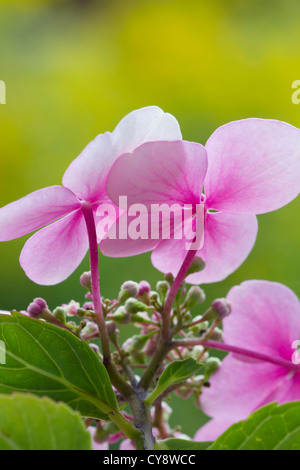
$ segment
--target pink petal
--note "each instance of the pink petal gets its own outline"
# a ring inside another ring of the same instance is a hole
[[[200,404],[204,412],[209,416],[214,418],[221,423],[226,421],[226,425],[236,422],[245,418],[256,409],[274,400],[274,394],[281,385],[285,383],[288,370],[274,365],[263,362],[252,364],[240,361],[230,354],[223,361],[221,366],[213,375],[210,380],[211,388],[205,388],[200,398]],[[248,332],[244,332],[244,341],[246,336]]]
[[[298,340],[300,336],[300,304],[296,295],[287,287],[278,283],[266,281],[258,281],[255,280],[243,282],[240,286],[233,287],[228,293],[227,298],[231,303],[232,307],[232,313],[224,322],[224,342],[237,346],[244,347],[274,356],[275,355],[287,360],[291,360],[292,355],[295,350],[292,346],[293,341]],[[245,345],[245,332],[247,332],[247,341]]]
[[[198,273],[193,274],[187,277],[188,282],[194,284],[204,284],[221,281],[238,268],[245,260],[249,254],[255,242],[257,231],[257,221],[255,216],[243,215],[235,215],[219,213],[208,213],[206,219],[203,248],[198,251],[197,255],[203,258],[206,264],[205,269]],[[176,275],[186,255],[186,251],[185,240],[172,240],[168,241],[163,241],[154,251],[152,255],[152,262],[155,267],[163,272],[171,272]]]
[[[68,189],[61,186],[51,186],[34,192],[20,199],[5,206],[0,209],[0,241],[8,241],[20,237],[44,226],[71,212],[79,207],[79,203],[75,195]]]
[[[71,164],[64,174],[63,181],[64,186],[68,187],[84,199],[92,202],[103,199],[107,199],[105,188],[105,183],[108,171],[113,163],[120,154],[133,151],[138,146],[145,142],[157,140],[181,140],[181,134],[179,126],[175,118],[169,114],[163,112],[159,107],[147,107],[134,111],[123,118],[112,133],[108,132],[98,135]]]
[[[163,141],[157,142],[145,143],[130,154],[124,154],[114,163],[108,177],[107,186],[107,193],[114,203],[118,205],[120,196],[127,196],[129,206],[135,203],[144,204],[148,207],[152,204],[172,203],[187,204],[199,203],[201,198],[203,183],[207,167],[207,161],[205,149],[199,144],[182,141],[176,141],[170,142]]]
[[[198,430],[195,435],[194,440],[200,442],[205,442],[214,441],[233,424],[232,419],[228,418],[223,420],[217,419],[212,419]]]
[[[292,200],[299,194],[300,166],[300,132],[297,128],[280,121],[257,119],[247,119],[226,124],[215,131],[206,144],[209,164],[205,185],[208,207],[219,210],[234,212],[258,214],[278,209]]]
[[[283,385],[277,391],[276,395],[272,401],[276,401],[278,404],[287,403],[285,402],[299,401],[300,399],[300,372],[296,372],[295,374],[287,377],[287,379]]]
[[[134,216],[130,216],[126,213],[121,215],[108,231],[107,237],[100,241],[100,249],[105,256],[114,257],[127,257],[147,252],[153,250],[160,241],[156,239],[151,239],[151,220],[149,220],[148,214],[141,214],[138,219],[141,220],[141,225],[144,225],[148,229],[144,231],[148,238],[141,238],[135,239],[128,237],[123,239],[119,238],[119,234],[123,226],[125,230],[124,233],[128,235],[128,230],[132,222],[135,218]],[[115,233],[117,237],[113,240]]]
[[[26,274],[30,279],[38,284],[45,285],[53,285],[61,282],[70,276],[79,265],[83,259],[88,249],[88,240],[86,227],[81,211],[77,211],[41,230],[31,237],[26,243],[22,251],[20,258],[20,263]]]

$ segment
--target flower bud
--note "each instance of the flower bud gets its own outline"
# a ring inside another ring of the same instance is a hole
[[[221,361],[219,358],[215,357],[210,357],[206,360],[205,379],[203,380],[207,380],[221,365]]]
[[[193,260],[191,264],[187,273],[187,276],[201,271],[205,268],[206,264],[202,258],[196,256]]]
[[[185,307],[189,309],[198,304],[200,304],[204,302],[206,297],[204,291],[198,286],[193,286],[189,289],[185,302]]]
[[[231,305],[229,301],[225,298],[219,298],[221,299],[216,299],[212,302],[211,306],[215,311],[220,319],[223,319],[228,316],[231,312]]]
[[[84,340],[87,336],[88,337],[95,334],[95,335],[99,334],[99,329],[96,323],[92,322],[86,322],[86,324],[82,330],[81,331],[81,336]]]
[[[157,343],[153,337],[147,341],[145,348],[145,353],[148,357],[152,357],[155,352],[156,351],[158,346]]]
[[[45,300],[41,298],[35,298],[34,301],[34,303],[36,303],[42,308],[40,309],[44,309],[47,308],[47,304]]]
[[[78,308],[77,311],[77,316],[80,318],[82,318],[86,316],[87,312],[84,308]]]
[[[151,290],[151,286],[150,285],[147,281],[143,280],[139,282],[139,291],[138,296],[142,296],[144,294],[149,294]]]
[[[89,345],[93,351],[97,354],[100,354],[100,350],[98,345],[94,343],[89,343]]]
[[[162,299],[164,299],[170,287],[170,285],[168,281],[164,280],[165,281],[158,281],[156,285],[156,289],[157,291],[160,295]]]
[[[219,328],[215,328],[211,334],[210,335],[210,339],[219,342],[223,340],[223,331]]]
[[[107,331],[108,335],[109,335],[115,332],[117,328],[117,326],[115,322],[111,321],[107,321],[106,324]]]
[[[68,304],[64,304],[61,306],[65,309],[67,316],[77,316],[77,311],[80,307],[80,303],[77,302],[73,300],[71,300]]]
[[[35,298],[32,303],[30,303],[27,309],[29,316],[35,318],[41,314],[43,310],[47,308],[47,304],[45,300],[41,298]]]
[[[126,324],[130,322],[130,316],[125,307],[123,306],[121,307],[119,307],[112,316],[113,321],[118,322],[116,323]]]
[[[158,292],[154,291],[150,291],[149,295],[150,299],[150,302],[153,303],[159,303],[159,301],[160,301]]]
[[[62,324],[66,324],[66,318],[67,314],[65,309],[62,307],[58,307],[54,309],[53,314],[57,320],[59,320]]]
[[[84,287],[89,290],[91,290],[91,273],[89,270],[88,272],[84,272],[80,277],[80,284]]]
[[[193,393],[193,389],[190,387],[186,385],[184,385],[178,388],[174,391],[175,395],[176,395],[180,398],[184,399],[188,399],[191,395]]]
[[[172,285],[174,281],[174,277],[172,273],[166,273],[164,276],[165,280],[171,285]]]
[[[125,304],[125,309],[127,313],[132,314],[145,311],[150,311],[153,309],[136,299],[131,297],[131,298],[128,299]]]
[[[128,281],[124,282],[121,287],[121,290],[118,297],[118,300],[122,302],[131,297],[135,298],[136,297],[138,296],[140,287],[138,286],[140,285],[133,281]]]

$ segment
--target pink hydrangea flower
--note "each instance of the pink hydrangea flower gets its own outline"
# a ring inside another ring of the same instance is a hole
[[[133,151],[136,147],[147,141],[182,139],[179,126],[175,118],[156,107],[146,107],[131,113],[124,117],[112,133],[108,132],[98,135],[71,164],[63,176],[63,186],[53,186],[38,190],[17,201],[10,204],[0,209],[0,241],[7,241],[17,238],[48,225],[32,236],[25,244],[20,257],[20,263],[28,277],[38,284],[49,285],[57,284],[67,278],[80,264],[88,249],[88,237],[83,212],[87,206],[95,211],[99,204],[109,201],[105,187],[107,175],[111,165],[121,153]]]
[[[257,231],[257,222],[256,215],[277,209],[288,203],[299,194],[300,164],[300,130],[288,124],[274,120],[252,119],[230,122],[216,130],[207,142],[205,148],[199,144],[184,142],[165,142],[145,143],[131,153],[120,156],[112,167],[107,180],[107,192],[114,203],[118,204],[119,196],[127,196],[129,206],[136,203],[143,204],[148,208],[153,204],[174,204],[195,206],[200,203],[204,204],[205,223],[204,242],[196,254],[204,259],[206,266],[203,271],[191,275],[186,279],[191,283],[209,283],[222,280],[239,267],[249,254],[255,242]],[[163,272],[171,272],[176,275],[186,255],[187,238],[178,239],[161,240],[150,239],[124,240],[116,240],[104,239],[99,246],[106,256],[128,256],[152,250],[152,262],[156,268]],[[202,192],[204,183],[205,197]]]
[[[268,361],[255,359],[255,355],[243,356],[231,352],[223,361],[221,366],[210,378],[211,388],[205,388],[201,396],[200,401],[203,411],[209,416],[213,418],[196,433],[195,440],[200,441],[207,441],[214,440],[232,424],[246,418],[251,413],[257,409],[271,402],[283,403],[291,401],[300,400],[300,368],[292,360],[295,349],[295,343],[300,337],[300,304],[296,295],[288,288],[281,284],[265,281],[248,281],[232,288],[227,297],[232,306],[232,313],[224,322],[224,343],[239,348],[244,348],[270,357]]]

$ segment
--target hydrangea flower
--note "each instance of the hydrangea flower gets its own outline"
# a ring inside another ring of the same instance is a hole
[[[147,107],[132,112],[121,121],[112,133],[108,132],[98,135],[71,164],[63,176],[63,186],[53,186],[38,190],[0,209],[0,241],[8,241],[32,232],[42,227],[47,226],[32,236],[25,244],[20,257],[20,263],[28,277],[38,284],[49,285],[56,284],[66,279],[80,264],[88,249],[88,237],[83,213],[86,207],[91,208],[95,211],[99,204],[109,200],[105,188],[107,174],[112,163],[121,153],[133,151],[139,145],[148,141],[181,139],[181,134],[178,123],[172,115],[163,112],[159,107]]]
[[[246,418],[251,413],[257,409],[271,402],[281,403],[300,400],[300,367],[293,363],[292,359],[295,352],[295,343],[300,337],[300,304],[296,295],[287,287],[279,283],[264,281],[248,281],[232,288],[227,297],[232,307],[232,313],[224,322],[224,343],[238,348],[243,348],[263,354],[269,357],[269,361],[259,361],[250,355],[246,356],[230,352],[223,361],[221,366],[210,378],[211,387],[204,389],[200,399],[200,403],[203,410],[207,415],[213,418],[196,433],[195,440],[199,441],[214,440],[232,424]]]
[[[205,149],[199,144],[184,142],[163,142],[145,143],[130,153],[120,156],[113,165],[107,180],[107,192],[114,203],[118,204],[120,196],[128,196],[128,206],[136,203],[143,204],[148,208],[153,204],[160,204],[164,203],[194,206],[198,204],[204,204],[205,221],[204,242],[196,254],[205,260],[206,266],[204,270],[190,275],[187,279],[190,283],[209,283],[222,280],[239,267],[249,254],[255,242],[257,231],[257,214],[269,212],[284,206],[299,194],[300,166],[300,130],[286,123],[273,120],[255,119],[245,119],[227,124],[217,129],[207,141]],[[176,275],[186,255],[186,238],[178,239],[154,240],[150,236],[148,240],[113,240],[106,238],[101,242],[100,247],[106,256],[128,256],[152,250],[152,264],[162,272],[170,272]],[[206,170],[206,157],[209,165]],[[202,192],[204,182],[205,196]]]

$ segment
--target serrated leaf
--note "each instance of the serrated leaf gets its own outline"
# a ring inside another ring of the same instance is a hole
[[[268,405],[256,411],[248,417],[246,421],[242,421],[235,424],[222,434],[208,450],[300,450],[300,402],[292,402],[279,406],[272,404]]]
[[[69,332],[42,321],[33,319],[21,314],[13,312],[11,316],[0,315],[0,340],[4,341],[6,348],[6,364],[0,364],[0,393],[25,392],[33,393],[40,396],[47,396],[56,401],[63,401],[85,416],[105,419],[108,413],[119,409],[106,369],[87,343],[83,342]]]
[[[190,451],[197,450],[206,450],[213,443],[209,442],[199,442],[181,439],[174,438],[170,438],[165,440],[159,441],[155,443],[155,449],[158,450],[192,450]]]
[[[0,395],[0,450],[91,450],[91,436],[84,426],[80,415],[64,404],[58,404],[47,398],[39,398],[32,395],[15,394],[10,396],[4,395]]]
[[[198,372],[204,365],[197,363],[196,359],[190,358],[183,360],[179,361],[175,361],[169,364],[165,369],[159,379],[156,387],[148,397],[145,403],[149,404],[153,403],[157,397],[163,393],[170,385],[178,383],[187,379]]]

